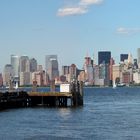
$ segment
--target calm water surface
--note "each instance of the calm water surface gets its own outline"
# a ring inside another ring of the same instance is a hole
[[[85,95],[84,96],[84,106],[77,108],[46,108],[38,107],[34,108],[14,109],[5,110],[0,112],[0,140],[18,140],[22,139],[29,140],[86,140],[84,139],[93,140],[139,140],[140,138],[140,88],[128,88],[119,88],[115,89],[109,88],[85,88],[84,91]]]

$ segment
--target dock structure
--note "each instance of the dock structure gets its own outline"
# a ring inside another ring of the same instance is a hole
[[[16,108],[27,107],[28,105],[29,100],[30,100],[28,95],[27,92],[21,91],[18,92],[16,91],[7,92],[9,91],[2,93],[0,93],[0,109],[12,108]]]
[[[0,93],[0,109],[10,108],[29,107],[38,106],[38,105],[50,107],[74,107],[83,106],[83,86],[82,82],[77,82],[77,81],[70,84],[69,83],[69,88],[68,92],[65,88],[62,92],[55,92],[54,89],[54,85],[52,83],[52,87],[53,89],[50,89],[50,92],[37,92],[36,88],[37,87],[33,86],[33,91],[28,92],[24,91],[11,91],[3,93]]]
[[[51,107],[66,107],[71,106],[72,103],[72,98],[72,94],[68,93],[52,92],[32,92],[28,93],[29,97],[31,100],[31,101],[30,105],[33,106],[39,105]],[[70,100],[71,102],[70,104],[68,104],[68,100]]]

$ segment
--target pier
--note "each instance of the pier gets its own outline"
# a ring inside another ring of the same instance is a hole
[[[75,82],[74,82],[69,85],[69,92],[64,86],[63,92],[55,92],[55,88],[54,84],[51,85],[50,92],[37,92],[37,89],[35,85],[33,86],[33,90],[29,92],[21,91],[10,91],[2,93],[0,93],[0,109],[12,108],[27,107],[41,106],[54,107],[74,107],[83,106],[83,86],[82,82],[77,82],[79,81]]]

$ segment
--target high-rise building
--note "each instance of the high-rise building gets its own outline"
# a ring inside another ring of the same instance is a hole
[[[11,63],[13,70],[13,77],[19,77],[19,56],[15,55],[11,55]]]
[[[77,79],[77,68],[75,64],[71,64],[69,71],[70,69],[69,73],[70,72],[69,74],[70,78],[69,76],[70,80],[69,78],[70,81]]]
[[[137,51],[137,60],[139,68],[140,68],[140,48],[138,48]]]
[[[105,63],[103,64],[109,64],[110,62],[111,56],[111,52],[109,51],[99,51],[98,54],[98,65]]]
[[[46,55],[45,60],[46,71],[48,71],[50,63],[49,63],[51,59],[56,59],[57,61],[57,55]]]
[[[37,60],[35,58],[31,58],[33,59],[30,59],[30,72],[34,72],[37,71]]]
[[[48,73],[49,77],[50,80],[54,80],[55,78],[59,76],[58,63],[57,59],[57,55],[46,55],[45,63],[46,65],[46,72]]]
[[[103,79],[104,81],[104,85],[109,85],[110,83],[110,75],[109,71],[110,73],[109,65],[107,64],[100,64],[99,67],[99,79]]]
[[[128,54],[120,54],[120,61],[123,62],[125,62],[123,61],[128,59]]]
[[[3,77],[1,72],[0,75],[0,87],[3,86]]]
[[[21,56],[20,59],[20,72],[30,72],[30,64],[29,57],[25,55],[26,56]]]
[[[46,80],[46,75],[45,71],[36,71],[38,72],[33,72],[32,75],[32,81],[36,81],[38,86],[45,86],[47,81],[46,82],[47,78]]]
[[[62,75],[66,75],[70,73],[69,72],[70,66],[62,66]]]
[[[4,82],[5,87],[6,86],[9,86],[10,85],[10,81],[13,76],[13,69],[11,64],[6,64],[4,68],[3,78]]]
[[[92,85],[93,83],[93,65],[92,61],[90,57],[85,57],[84,70],[85,70],[86,78],[86,84]]]
[[[30,72],[20,72],[20,86],[22,86],[27,85],[25,86],[29,85],[32,85],[32,81],[31,76],[32,76]]]
[[[112,57],[110,60],[109,70],[109,74],[110,76],[109,77],[110,81],[110,85],[114,84],[112,83],[113,81],[113,66],[115,63],[114,59]]]

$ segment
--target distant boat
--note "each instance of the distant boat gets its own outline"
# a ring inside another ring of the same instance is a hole
[[[124,83],[119,83],[118,82],[117,87],[123,87],[127,85]]]
[[[113,88],[122,87],[126,86],[126,84],[124,83],[118,83],[116,84],[114,80],[113,84]]]

